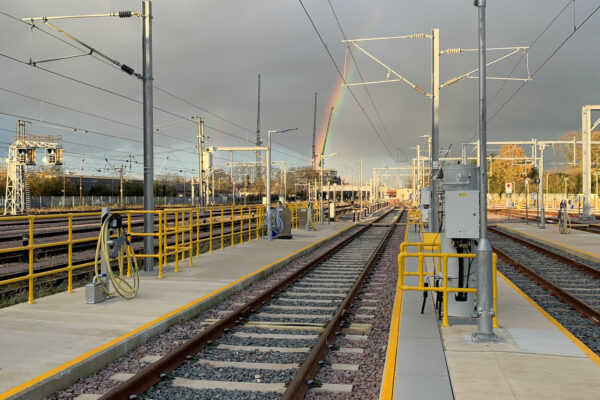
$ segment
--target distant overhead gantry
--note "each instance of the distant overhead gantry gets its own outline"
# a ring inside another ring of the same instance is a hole
[[[36,165],[36,150],[45,148],[46,152],[43,162],[49,165],[63,165],[62,142],[62,137],[59,135],[25,135],[25,121],[18,120],[17,123],[15,141],[9,145],[7,161],[8,166],[4,207],[4,211],[3,215],[15,215],[22,214],[29,210],[29,188],[27,177],[26,167]]]
[[[357,49],[382,67],[386,72],[386,79],[354,83],[348,83],[345,78],[342,87],[377,84],[393,82],[404,82],[420,94],[432,100],[432,124],[431,141],[432,155],[430,163],[430,181],[434,183],[432,187],[432,202],[430,210],[432,216],[438,214],[439,204],[437,178],[439,163],[439,90],[459,81],[464,78],[478,78],[479,67],[459,76],[450,79],[440,85],[440,54],[456,54],[479,51],[479,49],[467,49],[453,48],[440,51],[439,46],[439,29],[432,29],[431,34],[420,33],[398,36],[353,39],[340,41],[347,46],[347,51],[351,51],[351,46]],[[390,40],[398,39],[431,39],[432,59],[432,72],[431,93],[406,78],[387,64],[382,61],[364,48],[362,43],[375,41]],[[502,51],[509,52],[486,64],[488,67],[522,51],[528,61],[527,53],[528,47],[524,46],[487,48],[487,51]],[[527,70],[528,76],[524,78],[506,78],[492,77],[487,79],[526,81],[531,79],[527,62]],[[438,231],[438,218],[430,218],[433,231]]]

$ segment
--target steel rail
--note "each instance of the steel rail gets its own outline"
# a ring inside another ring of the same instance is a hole
[[[586,303],[571,294],[567,291],[552,283],[539,274],[507,254],[507,253],[492,245],[493,251],[497,253],[498,257],[514,267],[520,272],[532,280],[552,294],[579,312],[594,323],[600,326],[600,312]]]
[[[233,311],[203,331],[179,346],[159,360],[149,365],[132,377],[101,396],[98,400],[129,400],[144,393],[147,389],[161,381],[162,377],[169,373],[178,367],[186,360],[188,356],[192,356],[208,346],[210,342],[222,336],[225,331],[234,327],[272,298],[276,296],[302,276],[370,228],[367,224],[322,255],[311,261],[305,266]],[[387,213],[381,216],[375,222],[380,220],[394,210],[392,209]]]
[[[520,244],[543,254],[560,262],[568,265],[573,268],[585,273],[597,279],[600,279],[600,270],[591,267],[577,261],[561,255],[545,248],[520,238],[512,236],[507,233],[492,227],[488,227],[489,231],[514,241]]]
[[[347,314],[349,306],[354,300],[365,279],[375,264],[379,255],[385,247],[396,227],[397,220],[401,217],[404,210],[402,210],[390,224],[386,233],[376,249],[371,256],[366,266],[337,311],[327,325],[324,331],[320,336],[318,341],[312,348],[308,356],[302,363],[299,369],[294,375],[282,397],[282,400],[302,399],[311,387],[311,381],[318,372],[321,367],[319,361],[324,360],[329,351],[329,345],[335,341],[337,332],[343,328],[344,324],[343,318]]]

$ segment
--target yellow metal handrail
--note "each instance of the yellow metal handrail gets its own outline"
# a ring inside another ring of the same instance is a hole
[[[163,210],[163,248],[162,257],[163,261],[159,267],[159,278],[163,277],[162,266],[167,263],[167,257],[173,257],[175,264],[175,272],[179,272],[179,262],[188,259],[188,266],[192,266],[192,255],[200,256],[202,245],[207,245],[209,254],[213,252],[215,241],[220,244],[220,249],[224,249],[226,238],[230,243],[231,248],[238,242],[242,244],[246,241],[260,238],[263,234],[264,206],[260,205],[240,205],[238,206],[221,206],[205,208],[179,208]],[[221,227],[217,234],[215,231],[215,226]],[[230,228],[229,232],[225,232],[225,228]],[[174,222],[167,223],[168,218]],[[201,234],[205,232],[209,234],[205,236]]]
[[[442,326],[445,327],[449,326],[448,319],[448,293],[453,292],[458,292],[477,293],[477,288],[466,288],[452,287],[448,286],[448,259],[455,258],[467,258],[472,259],[476,257],[476,254],[436,253],[427,253],[422,251],[422,248],[428,246],[435,247],[433,243],[402,243],[401,247],[401,251],[398,257],[398,289],[404,291],[408,290],[415,291],[424,291],[439,292],[443,293],[443,315]],[[441,260],[441,271],[433,271],[436,275],[441,273],[442,281],[442,285],[437,287],[425,286],[425,277],[432,274],[424,269],[423,262],[426,257],[430,257]],[[494,252],[493,257],[493,304],[494,312],[493,323],[494,327],[498,328],[497,313],[497,289],[496,272],[497,256]],[[406,258],[418,258],[418,266],[416,272],[406,272]],[[403,283],[406,276],[416,276],[420,279],[418,286],[408,286]],[[415,253],[409,253],[405,251],[407,246],[417,246],[419,250]]]
[[[427,225],[427,223],[422,221],[422,215],[420,211],[421,210],[414,209],[413,210],[409,210],[407,214],[407,223],[406,221],[407,228],[406,232],[408,232],[410,225],[418,226],[419,228],[419,233],[423,233],[422,227],[426,225]]]
[[[235,243],[258,239],[265,234],[264,222],[265,212],[263,205],[248,205],[246,206],[221,206],[206,208],[181,208],[149,211],[139,210],[124,210],[119,212],[123,217],[123,225],[127,234],[134,238],[152,236],[158,243],[155,252],[148,254],[138,253],[135,257],[156,259],[158,264],[158,277],[163,278],[163,268],[170,256],[175,260],[175,269],[179,271],[179,262],[188,258],[188,265],[192,266],[192,255],[200,256],[202,244],[208,244],[208,252],[212,253],[216,245],[223,250],[226,238],[230,239],[232,247]],[[98,233],[92,233],[83,238],[74,238],[74,220],[80,217],[97,217],[99,230],[101,212],[78,213],[0,217],[0,221],[27,221],[26,236],[27,244],[19,246],[0,248],[0,254],[26,250],[28,267],[26,275],[8,279],[0,280],[0,286],[28,281],[28,303],[32,304],[35,300],[34,281],[39,278],[60,273],[67,273],[67,293],[73,292],[73,271],[94,265],[94,261],[78,262],[74,257],[73,246],[82,243],[95,243],[98,239]],[[47,271],[36,272],[35,250],[56,246],[67,246],[67,266]],[[56,219],[58,223],[66,219],[68,228],[66,233],[67,239],[44,242],[35,241],[36,222],[48,219]],[[153,233],[141,232],[133,227],[133,217],[150,213],[156,216],[156,224]],[[303,204],[289,202],[293,229],[298,227],[299,210]],[[225,234],[225,226],[234,228]],[[205,231],[208,235],[202,235]]]
[[[0,248],[0,253],[8,253],[18,251],[27,251],[28,255],[28,273],[22,276],[13,278],[0,280],[0,286],[13,284],[19,282],[28,281],[28,303],[32,305],[35,301],[34,297],[34,280],[46,276],[67,272],[67,292],[72,294],[73,288],[73,271],[79,269],[95,265],[93,261],[85,262],[74,262],[73,257],[73,245],[89,242],[97,242],[99,235],[94,235],[89,237],[76,239],[73,238],[73,217],[81,217],[94,216],[98,217],[98,223],[100,223],[101,212],[88,212],[86,213],[78,213],[20,216],[2,217],[1,220],[6,221],[24,220],[28,221],[27,237],[28,239],[27,245],[5,248]],[[40,243],[36,243],[34,239],[35,222],[46,219],[66,219],[68,225],[67,240],[62,240]],[[67,246],[67,266],[47,271],[35,272],[35,250],[55,246]],[[159,233],[148,234],[131,231],[131,215],[148,213],[147,211],[132,210],[119,212],[127,216],[127,233],[133,236],[146,236],[150,235],[160,237]],[[139,257],[159,257],[159,255],[146,255],[140,254]],[[160,213],[160,211],[150,211],[150,213]]]

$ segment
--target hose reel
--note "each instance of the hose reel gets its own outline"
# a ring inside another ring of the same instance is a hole
[[[86,303],[98,303],[117,294],[123,298],[132,299],[137,295],[139,288],[139,272],[137,259],[131,245],[131,235],[124,232],[121,214],[111,214],[108,209],[103,208],[103,213],[101,227],[96,249],[94,264],[95,273],[93,283],[86,285]],[[114,290],[110,290],[111,283]]]

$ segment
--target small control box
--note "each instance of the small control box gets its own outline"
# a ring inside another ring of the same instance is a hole
[[[479,236],[479,190],[458,190],[456,191],[445,191],[445,220],[444,224],[446,237],[456,239],[477,239]]]
[[[85,304],[95,304],[103,302],[105,298],[102,281],[98,281],[94,280],[94,282],[85,285]]]

